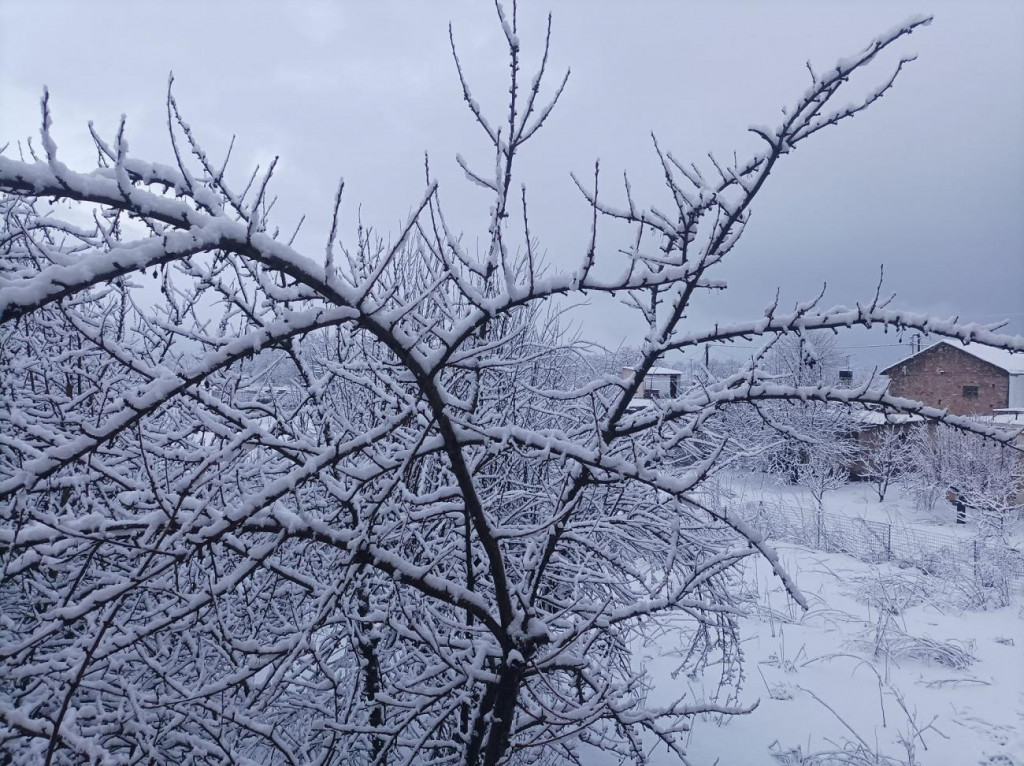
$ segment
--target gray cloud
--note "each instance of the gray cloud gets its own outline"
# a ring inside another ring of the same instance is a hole
[[[91,162],[85,123],[90,118],[109,134],[125,111],[133,154],[169,161],[162,100],[168,71],[176,72],[176,93],[190,121],[217,156],[236,132],[238,172],[280,154],[278,219],[285,230],[307,212],[304,245],[319,250],[337,177],[347,178],[346,224],[352,229],[358,209],[382,230],[392,228],[421,194],[424,151],[428,151],[450,213],[472,242],[483,234],[488,199],[464,180],[453,159],[457,151],[484,168],[489,154],[462,102],[448,48],[447,21],[452,19],[461,56],[482,103],[499,110],[506,94],[500,32],[488,3],[226,4],[31,3],[6,1],[0,8],[0,142],[37,132],[39,96],[44,82],[51,87],[57,135],[67,162]],[[1014,333],[1024,330],[1024,12],[1016,3],[931,4],[936,22],[900,47],[921,57],[871,112],[823,134],[786,159],[758,202],[745,239],[724,269],[731,291],[705,299],[690,315],[695,324],[757,314],[779,287],[787,304],[814,294],[828,280],[828,302],[848,302],[869,296],[884,262],[889,286],[911,308],[987,322],[1006,316]],[[554,266],[574,264],[586,247],[588,211],[567,174],[589,175],[599,156],[607,195],[619,195],[621,172],[627,168],[641,201],[664,200],[649,132],[683,159],[754,148],[747,125],[771,122],[806,86],[805,60],[824,68],[922,7],[905,3],[831,4],[801,2],[761,5],[660,3],[627,4],[556,3],[552,82],[566,65],[574,71],[561,107],[522,158],[522,179],[528,184],[532,227]],[[613,345],[639,328],[625,308],[603,305],[577,314],[587,333]],[[545,7],[531,1],[519,9],[528,55],[539,51]],[[602,241],[611,260],[625,233],[602,227]],[[895,60],[880,61],[865,89],[881,80]],[[864,345],[891,342],[891,337],[862,335]]]

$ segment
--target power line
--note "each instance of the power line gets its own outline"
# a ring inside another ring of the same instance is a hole
[[[888,344],[845,345],[836,344],[833,348],[854,349],[879,348],[891,348],[908,347],[914,345],[911,343],[892,343]],[[706,343],[701,345],[719,348],[748,349],[760,349],[764,346],[754,345],[738,344],[727,342],[720,342],[716,343]]]

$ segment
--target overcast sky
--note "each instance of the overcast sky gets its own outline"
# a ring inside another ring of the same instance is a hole
[[[627,169],[639,201],[665,201],[649,133],[679,157],[701,161],[709,150],[723,156],[757,148],[747,126],[774,122],[807,86],[806,60],[823,69],[914,13],[934,13],[935,22],[899,44],[897,54],[919,53],[890,94],[854,121],[823,132],[783,160],[755,205],[748,232],[721,273],[731,289],[699,304],[689,317],[695,330],[713,321],[758,316],[779,286],[786,305],[815,294],[826,281],[828,305],[870,298],[881,265],[901,307],[982,322],[1010,319],[1010,332],[1024,332],[1024,4],[1018,2],[921,2],[645,3],[522,2],[519,25],[527,58],[538,54],[546,11],[555,13],[551,83],[567,66],[573,70],[565,95],[547,127],[527,147],[521,167],[531,206],[531,227],[555,267],[577,264],[588,242],[588,210],[568,175],[587,175],[598,157],[609,183]],[[170,163],[164,102],[168,73],[174,70],[176,95],[188,120],[215,157],[236,133],[236,173],[279,154],[277,224],[288,230],[306,213],[302,246],[321,254],[337,178],[346,178],[345,222],[352,232],[358,211],[381,231],[394,230],[423,192],[423,154],[428,151],[446,206],[471,243],[486,236],[487,195],[466,181],[453,160],[457,152],[486,169],[488,148],[463,103],[448,46],[449,20],[470,81],[483,105],[499,110],[507,91],[503,38],[488,2],[388,3],[55,3],[0,0],[0,144],[37,134],[42,85],[50,87],[55,131],[65,162],[85,170],[92,162],[87,120],[111,136],[122,113],[127,113],[131,154]],[[586,335],[611,345],[639,340],[642,330],[625,308],[599,303],[577,314]],[[857,357],[884,363],[904,355],[904,348],[850,349]],[[855,92],[884,80],[895,60],[890,56],[867,72]],[[861,333],[843,339],[848,346],[894,344],[893,336]],[[626,234],[610,227],[601,234],[609,261]],[[614,201],[621,187],[609,184],[605,193]]]

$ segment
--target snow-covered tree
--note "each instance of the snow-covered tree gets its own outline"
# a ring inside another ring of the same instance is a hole
[[[867,433],[859,457],[860,465],[864,472],[864,478],[874,489],[880,502],[884,501],[888,490],[896,480],[912,469],[911,444],[911,436],[906,427],[889,424],[870,429]]]
[[[809,491],[819,508],[823,507],[824,495],[845,485],[850,480],[851,470],[859,455],[859,448],[852,435],[857,424],[846,405],[827,402],[796,402],[770,408],[759,408],[769,424],[766,429],[770,438],[773,429],[782,435],[775,447],[766,449],[761,461],[766,470],[788,483],[803,487]]]
[[[972,516],[982,534],[1000,537],[1006,533],[1010,522],[1016,519],[1024,505],[1024,460],[1018,450],[1007,449],[979,435],[945,427],[919,427],[914,430],[907,443],[909,466],[906,483],[920,507],[931,509],[939,502],[947,502],[957,508],[957,521],[961,523]],[[1009,427],[1006,433],[1019,435],[1020,429]]]
[[[534,76],[525,78],[514,8],[499,14],[509,58],[509,104],[496,121],[482,111],[459,67],[466,103],[494,155],[488,169],[457,160],[492,202],[479,254],[468,252],[446,218],[432,174],[403,228],[387,241],[361,231],[344,249],[336,221],[321,252],[304,251],[270,222],[272,166],[237,178],[228,162],[208,155],[168,94],[170,163],[151,163],[130,155],[125,121],[110,139],[93,132],[98,167],[75,171],[60,160],[48,97],[43,96],[40,152],[19,158],[0,152],[4,220],[0,249],[0,746],[12,762],[480,763],[585,761],[585,745],[644,762],[652,738],[682,755],[689,720],[700,712],[743,713],[734,693],[740,679],[732,569],[748,556],[765,556],[795,599],[804,603],[769,546],[730,508],[703,502],[698,490],[730,440],[713,426],[722,410],[765,402],[874,403],[989,434],[987,427],[869,389],[780,380],[754,359],[745,369],[633,414],[627,407],[650,369],[666,354],[731,340],[772,342],[789,333],[880,324],[1024,350],[1024,339],[895,310],[878,295],[854,307],[772,306],[756,320],[699,330],[683,323],[694,296],[720,287],[714,269],[738,244],[759,191],[786,156],[816,133],[859,114],[889,91],[906,58],[863,98],[849,102],[845,87],[883,51],[928,22],[918,17],[883,34],[858,53],[816,73],[776,126],[751,128],[763,146],[747,158],[691,166],[657,144],[668,206],[640,208],[627,185],[617,206],[594,176],[578,183],[595,223],[575,269],[545,269],[535,248],[516,162],[559,98],[564,79],[545,97],[547,45]],[[647,322],[634,377],[588,373],[579,348],[561,333],[549,301],[597,294],[617,296],[636,308]],[[692,642],[691,671],[722,672],[721,696],[647,705],[645,673],[631,659],[634,637],[669,620]],[[634,245],[625,255],[597,240],[600,216],[631,229]],[[675,461],[680,447],[692,444],[700,460]],[[622,269],[594,268],[617,258]]]
[[[763,367],[766,371],[784,380],[798,385],[821,384],[836,386],[840,385],[840,371],[846,368],[847,357],[839,346],[836,333],[827,331],[810,331],[786,336],[779,339],[765,355]]]
[[[752,403],[750,413],[739,413],[732,418],[728,430],[734,440],[747,445],[748,465],[775,475],[785,482],[806,488],[821,509],[825,493],[846,485],[859,452],[854,436],[859,424],[847,403],[840,400],[822,401],[813,397],[808,400],[785,400]],[[834,332],[798,332],[780,338],[767,349],[760,366],[768,380],[795,388],[819,387],[839,391],[839,372],[844,358],[837,348]]]

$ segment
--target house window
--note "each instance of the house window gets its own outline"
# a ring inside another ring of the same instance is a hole
[[[978,385],[966,385],[962,387],[962,394],[964,398],[972,398],[976,399],[979,395],[979,389]]]

